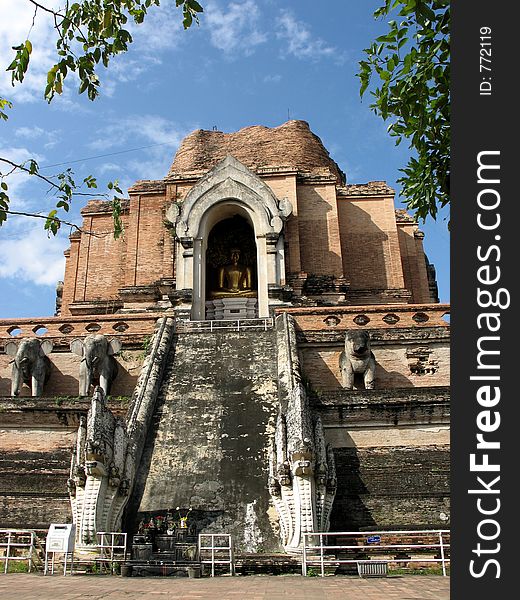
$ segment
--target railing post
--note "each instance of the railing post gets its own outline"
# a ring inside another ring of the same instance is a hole
[[[215,551],[214,542],[214,536],[212,533],[211,542],[211,564],[212,572],[211,576],[214,577],[215,575],[215,560],[214,549]]]
[[[323,535],[321,532],[319,536],[320,544],[320,551],[321,571],[321,577],[324,577],[324,558],[323,549],[324,551],[323,542]]]
[[[4,573],[5,575],[8,571],[8,563],[10,555],[11,531],[8,531],[7,541],[7,545],[5,561],[4,569]]]
[[[302,563],[302,576],[306,576],[307,575],[306,554],[306,538],[307,534],[305,532],[303,535],[303,542]]]
[[[443,576],[446,576],[446,570],[445,561],[444,548],[442,535],[442,531],[439,531],[439,535],[440,547],[442,564]]]

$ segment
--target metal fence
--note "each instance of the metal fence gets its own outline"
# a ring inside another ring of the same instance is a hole
[[[119,532],[98,532],[97,535],[98,541],[97,548],[100,553],[100,557],[96,558],[96,562],[103,564],[104,563],[109,567],[112,574],[114,574],[117,565],[118,567],[127,560],[127,533]]]
[[[218,564],[229,565],[230,576],[235,574],[234,553],[232,539],[230,534],[199,534],[199,559],[201,564],[207,564],[211,565],[211,576],[215,577],[215,566]]]
[[[183,333],[204,332],[227,331],[233,331],[237,332],[245,330],[261,330],[266,331],[273,328],[274,324],[273,318],[267,318],[242,319],[232,320],[214,320],[192,321],[177,321],[175,326],[176,332]]]
[[[38,537],[38,533],[43,533],[39,530],[30,530],[0,529],[0,560],[5,562],[3,572],[7,573],[9,569],[9,562],[13,561],[18,562],[27,562],[27,566],[28,572],[37,567],[41,560],[39,553],[44,551]]]
[[[450,563],[450,530],[409,530],[405,531],[382,531],[310,533],[304,533],[302,559],[302,575],[306,576],[310,567],[319,567],[322,578],[327,568],[335,568],[342,564],[358,564],[358,572],[362,573],[371,569],[359,569],[359,565],[372,562],[376,558],[380,562],[403,564],[414,563],[441,563],[443,575],[447,574],[446,565]]]
[[[65,576],[68,568],[71,575],[78,571],[79,566],[87,567],[94,572],[106,573],[114,575],[119,573],[121,565],[127,560],[127,533],[117,532],[97,532],[97,544],[93,545],[87,550],[79,550],[75,549],[71,552],[46,552],[45,557],[44,574],[54,574],[56,564],[58,565]]]

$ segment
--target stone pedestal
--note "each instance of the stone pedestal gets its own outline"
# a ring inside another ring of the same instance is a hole
[[[226,297],[206,302],[206,320],[226,320],[249,319],[257,317],[257,298]]]

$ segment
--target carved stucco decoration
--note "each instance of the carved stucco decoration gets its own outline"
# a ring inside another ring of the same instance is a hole
[[[76,528],[76,540],[79,547],[88,547],[96,544],[96,533],[102,531],[120,531],[122,514],[133,486],[137,467],[141,458],[149,425],[151,421],[173,334],[173,319],[163,318],[158,320],[125,420],[115,417],[107,405],[105,395],[101,387],[96,387],[86,419],[82,416],[78,429],[76,446],[72,454],[68,486],[73,518]]]
[[[12,363],[11,382],[11,396],[18,396],[22,386],[25,382],[31,389],[31,396],[38,397],[42,395],[45,384],[49,378],[51,370],[51,364],[47,355],[53,350],[53,342],[50,340],[40,340],[36,338],[26,338],[19,341],[10,341],[5,344],[5,350],[6,354],[13,357]]]
[[[116,418],[108,408],[103,390],[98,385],[94,392],[87,418],[82,417],[78,430],[76,448],[72,458],[68,485],[74,522],[77,530],[77,541],[80,546],[88,546],[96,543],[96,532],[101,531],[117,531],[120,525],[122,511],[126,503],[130,483],[125,472],[125,466],[128,443],[128,437],[125,424],[121,419]]]
[[[200,222],[204,214],[214,205],[226,199],[239,199],[247,208],[254,226],[256,236],[277,233],[281,233],[283,222],[292,212],[292,205],[287,198],[278,201],[269,186],[234,157],[228,155],[193,186],[181,204],[172,203],[166,212],[166,218],[175,225],[176,233],[179,239],[188,238],[197,238],[200,234]]]
[[[279,517],[281,543],[288,553],[298,553],[302,551],[303,534],[329,531],[330,517],[337,486],[334,456],[331,447],[326,444],[321,419],[313,417],[304,387],[301,382],[300,365],[297,351],[294,321],[285,313],[277,318],[277,332],[279,343],[279,372],[282,394],[274,438],[271,442],[268,485],[272,500]]]

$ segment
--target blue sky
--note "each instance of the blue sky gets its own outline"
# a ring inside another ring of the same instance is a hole
[[[371,15],[381,1],[334,0],[325,4],[314,0],[243,0],[237,3],[224,0],[200,1],[205,9],[200,26],[183,31],[180,15],[173,0],[152,11],[144,24],[134,29],[134,43],[127,54],[116,58],[102,75],[101,97],[94,102],[77,94],[77,82],[71,78],[62,97],[56,98],[49,106],[43,99],[46,71],[52,63],[52,24],[43,13],[38,13],[30,37],[34,48],[30,72],[23,84],[13,88],[4,69],[11,61],[10,47],[24,40],[31,26],[33,9],[27,0],[2,0],[3,18],[0,27],[0,96],[9,98],[14,104],[8,123],[0,123],[0,155],[18,161],[35,157],[46,176],[70,166],[79,180],[92,173],[98,180],[100,192],[108,180],[118,179],[125,189],[137,179],[159,179],[165,176],[181,139],[196,128],[229,132],[251,125],[279,126],[289,118],[306,120],[353,184],[382,179],[394,187],[409,154],[406,144],[396,147],[386,131],[387,125],[370,111],[368,95],[361,102],[356,74],[363,51],[386,27],[385,21],[375,21]],[[68,246],[68,226],[57,237],[48,240],[38,219],[12,218],[0,230],[0,318],[53,315],[56,282],[63,278],[64,263],[63,252]],[[445,213],[419,226],[425,233],[425,248],[430,261],[435,264],[441,301],[449,302],[449,238]],[[21,174],[8,178],[15,211],[49,211],[54,205],[46,187]],[[80,225],[79,210],[84,202],[78,197],[68,218]],[[60,5],[59,0],[47,0],[44,5]],[[397,195],[396,206],[402,208]]]

